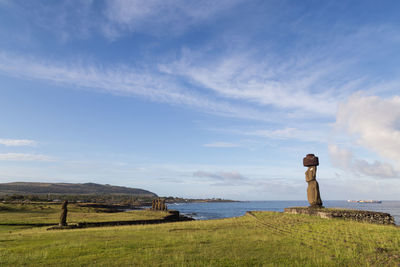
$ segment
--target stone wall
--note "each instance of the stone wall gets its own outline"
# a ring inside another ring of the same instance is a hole
[[[325,208],[320,208],[298,207],[292,207],[290,208],[285,208],[284,211],[285,213],[300,214],[304,214],[318,216],[322,218],[327,218],[329,219],[334,218],[338,218],[357,221],[370,223],[390,225],[394,225],[394,218],[388,213],[358,210],[343,209]]]
[[[139,220],[127,221],[119,221],[97,222],[81,222],[76,224],[72,224],[65,226],[54,226],[47,229],[48,230],[58,230],[71,229],[82,228],[97,227],[112,226],[133,225],[156,224],[184,221],[193,221],[193,218],[182,215],[180,215],[179,211],[173,210],[168,211],[169,215],[162,219]]]

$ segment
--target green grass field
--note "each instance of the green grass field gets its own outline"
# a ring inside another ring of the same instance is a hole
[[[58,224],[61,211],[60,207],[61,204],[58,205],[42,203],[30,204],[4,204],[0,203],[0,228],[2,224],[26,224],[53,223]],[[166,212],[160,212],[137,210],[122,212],[115,212],[113,213],[105,212],[101,209],[88,207],[81,207],[75,204],[68,204],[68,210],[67,223],[90,222],[98,222],[119,221],[136,220],[161,219],[168,215]]]
[[[219,220],[179,222],[154,225],[141,225],[47,231],[45,227],[36,228],[0,226],[0,266],[131,266],[400,266],[400,228],[393,226],[385,226],[339,220],[330,220],[304,215],[298,215],[268,212],[254,212],[253,216],[247,215],[241,217]],[[152,217],[153,212],[145,216]]]

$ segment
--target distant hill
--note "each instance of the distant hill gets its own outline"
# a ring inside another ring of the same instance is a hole
[[[12,183],[0,183],[0,194],[4,195],[7,194],[49,194],[47,193],[56,194],[116,194],[139,195],[143,196],[158,197],[155,193],[145,190],[141,189],[118,186],[95,184],[97,183],[85,183],[81,184],[77,183],[50,183],[28,182],[14,182]]]

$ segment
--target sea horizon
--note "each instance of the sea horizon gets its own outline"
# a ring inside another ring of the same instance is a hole
[[[167,208],[177,210],[184,215],[191,217],[197,220],[219,219],[242,216],[248,211],[270,211],[283,212],[285,208],[299,206],[310,206],[306,200],[268,200],[264,201],[247,201],[225,202],[203,202],[181,203],[169,203]],[[400,222],[400,200],[383,201],[380,203],[363,203],[347,202],[347,200],[325,200],[323,203],[324,207],[329,208],[340,208],[381,212],[388,213],[395,219],[395,222],[398,226]]]

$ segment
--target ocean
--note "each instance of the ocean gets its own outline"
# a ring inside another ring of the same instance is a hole
[[[308,206],[308,201],[242,201],[240,202],[217,202],[195,203],[182,203],[168,204],[168,208],[180,211],[180,213],[191,217],[197,220],[203,220],[235,217],[244,215],[246,211],[272,211],[283,212],[284,208],[289,207],[304,206]],[[382,203],[350,203],[346,201],[324,201],[323,205],[328,208],[335,208],[333,207],[352,209],[375,211],[389,213],[394,217],[396,225],[400,225],[400,201],[382,201]]]

